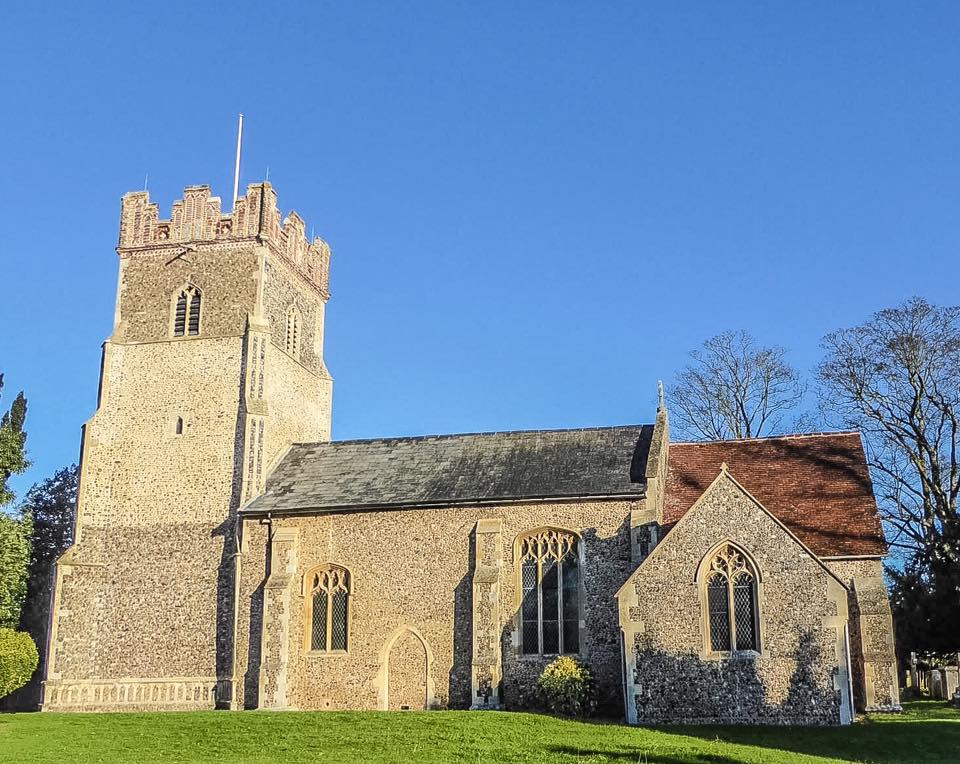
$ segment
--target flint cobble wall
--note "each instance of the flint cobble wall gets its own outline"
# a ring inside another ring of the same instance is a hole
[[[144,342],[168,339],[172,337],[172,320],[176,297],[185,285],[192,284],[202,290],[201,337],[237,336],[243,333],[248,315],[254,311],[259,270],[256,245],[250,244],[230,244],[196,243],[187,252],[185,246],[175,245],[146,253],[140,252],[122,258],[118,291],[118,322],[112,337],[116,342]]]
[[[766,723],[835,724],[840,722],[841,691],[846,681],[843,629],[847,616],[846,589],[730,479],[719,480],[660,543],[625,588],[622,602],[625,634],[632,653],[628,671],[632,680],[627,690],[636,708],[634,721],[641,723]],[[760,652],[722,658],[710,652],[697,569],[705,556],[724,539],[732,541],[753,557],[759,570]]]
[[[287,315],[290,308],[295,306],[300,314],[300,364],[318,376],[328,376],[323,361],[325,303],[318,295],[314,287],[279,258],[268,256],[264,269],[263,309],[271,327],[271,339],[278,348],[285,348]]]
[[[415,629],[425,640],[432,656],[429,677],[436,706],[466,708],[471,703],[473,531],[480,519],[501,518],[504,558],[500,576],[503,700],[508,709],[531,705],[536,679],[549,658],[519,656],[514,646],[514,621],[519,605],[513,540],[521,533],[545,526],[561,527],[581,533],[584,547],[581,658],[594,669],[604,710],[622,711],[621,669],[616,604],[613,595],[631,571],[627,518],[642,502],[593,501],[454,508],[337,513],[272,519],[274,529],[297,529],[297,569],[294,585],[289,633],[288,706],[306,709],[345,708],[374,709],[381,707],[385,680],[384,651],[392,639],[401,637],[409,648],[405,628]],[[305,651],[303,576],[314,565],[330,562],[347,567],[353,576],[349,653],[345,655],[311,655]],[[250,706],[257,685],[255,663],[259,660],[263,575],[267,554],[265,529],[252,520],[245,523],[240,650],[240,673],[245,679],[243,705]]]
[[[92,525],[138,526],[160,522],[221,521],[226,517],[234,487],[234,466],[240,393],[242,340],[239,336],[214,339],[192,339],[140,344],[106,343],[100,408],[85,427],[83,474],[81,480],[78,522],[82,539],[84,527]],[[183,418],[183,434],[176,434],[177,417]],[[224,380],[222,384],[210,384],[213,379]]]
[[[331,382],[321,359],[329,248],[318,240],[308,244],[303,235],[304,222],[293,213],[281,225],[270,185],[259,184],[238,201],[236,214],[222,215],[207,187],[188,188],[167,222],[144,192],[124,196],[120,243],[120,270],[113,334],[105,344],[97,411],[85,426],[76,540],[57,566],[45,708],[96,710],[211,707],[215,684],[227,689],[232,670],[234,517],[243,496],[257,493],[269,464],[294,440],[320,440],[329,436]],[[174,305],[180,290],[189,283],[203,290],[199,335],[173,337]],[[293,359],[283,351],[286,309],[295,300],[302,313],[300,360]]]

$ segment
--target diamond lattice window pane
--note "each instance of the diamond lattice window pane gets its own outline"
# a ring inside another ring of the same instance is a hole
[[[528,563],[523,564],[522,571],[523,598],[522,605],[522,615],[524,622],[529,620],[536,621],[538,616],[537,593],[537,568],[536,563]]]
[[[579,652],[579,620],[565,620],[563,623],[563,641],[562,652],[570,654]]]
[[[523,621],[523,643],[522,648],[523,654],[535,654],[539,653],[538,623],[535,619],[533,621]]]
[[[333,594],[333,603],[331,633],[331,650],[347,650],[347,630],[348,626],[347,615],[347,593],[343,590],[339,590]]]
[[[755,603],[753,582],[748,578],[741,577],[734,587],[734,600],[737,650],[757,650],[757,643],[755,629]]]
[[[327,617],[327,594],[323,591],[318,591],[313,596],[311,634],[311,650],[327,650],[326,637],[327,633],[326,629]]]
[[[579,571],[576,558],[569,554],[561,564],[562,576],[563,616],[564,620],[579,620],[578,598],[579,590]]]
[[[726,580],[721,577],[715,577],[708,586],[709,618],[711,646],[714,651],[730,651],[730,621],[729,617]]]
[[[559,641],[559,625],[557,620],[550,620],[544,619],[542,624],[543,634],[543,654],[555,654],[560,652]]]
[[[559,620],[560,616],[559,609],[560,604],[559,595],[559,572],[557,563],[550,562],[545,564],[543,568],[541,588],[542,590],[542,617],[544,621],[549,620]]]

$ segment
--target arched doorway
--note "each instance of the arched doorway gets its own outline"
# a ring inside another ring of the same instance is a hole
[[[405,631],[395,641],[390,651],[388,662],[388,710],[425,710],[427,706],[427,653],[421,640],[410,631]]]
[[[430,708],[433,704],[434,689],[430,674],[433,657],[429,645],[417,629],[406,625],[397,630],[386,642],[381,652],[381,664],[377,683],[379,687],[381,708],[387,710],[422,710]]]

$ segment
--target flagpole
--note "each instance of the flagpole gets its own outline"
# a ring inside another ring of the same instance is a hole
[[[236,149],[235,170],[233,192],[233,207],[235,211],[238,196],[241,154],[243,126],[243,114],[239,113],[238,129]]]

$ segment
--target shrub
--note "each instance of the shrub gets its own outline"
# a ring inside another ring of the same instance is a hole
[[[593,712],[595,704],[593,678],[588,668],[574,658],[563,656],[553,661],[545,668],[538,681],[538,694],[548,710],[553,713],[570,716],[585,716]]]
[[[28,633],[15,631],[3,627],[0,631],[0,699],[28,683],[38,664],[39,657],[36,645]]]

